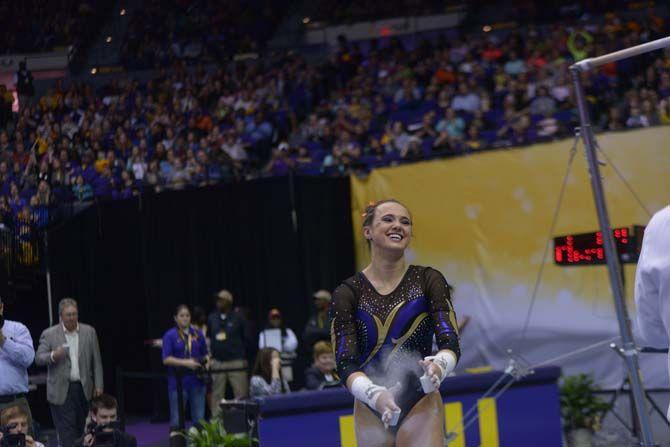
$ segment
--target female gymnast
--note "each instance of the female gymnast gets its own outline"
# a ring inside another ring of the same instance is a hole
[[[406,264],[404,253],[412,238],[412,220],[407,208],[396,200],[384,200],[368,206],[364,215],[363,232],[371,251],[371,262],[365,269],[343,282],[334,292],[331,310],[331,332],[339,375],[355,398],[354,413],[356,439],[359,446],[404,446],[444,447],[444,409],[439,392],[439,384],[456,366],[460,353],[457,323],[450,297],[450,288],[442,274],[435,269]],[[440,351],[434,356],[430,356],[434,334]]]

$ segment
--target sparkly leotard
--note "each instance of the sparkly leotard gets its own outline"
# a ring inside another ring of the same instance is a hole
[[[424,371],[417,361],[431,354],[432,339],[435,334],[438,350],[447,349],[453,351],[458,358],[460,354],[456,317],[451,303],[450,289],[443,275],[438,271],[429,267],[410,266],[396,289],[388,295],[380,295],[361,271],[346,280],[334,291],[331,309],[332,324],[331,335],[336,356],[338,372],[344,384],[350,374],[358,371],[363,372],[376,384],[389,388],[399,383],[402,388],[395,396],[396,402],[402,411],[400,420],[408,414],[411,409],[424,395],[419,380]]]

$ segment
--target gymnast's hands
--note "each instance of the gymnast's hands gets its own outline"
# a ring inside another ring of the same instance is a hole
[[[393,388],[381,391],[378,396],[375,404],[375,408],[382,416],[382,422],[387,425],[393,417],[393,413],[400,411],[400,409],[396,403],[392,390]]]
[[[438,365],[431,360],[419,360],[419,364],[421,365],[424,370],[425,374],[429,377],[435,388],[439,389],[442,380],[442,376],[443,372],[439,365]]]

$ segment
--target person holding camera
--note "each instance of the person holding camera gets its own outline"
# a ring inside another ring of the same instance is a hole
[[[4,306],[0,297],[0,416],[4,409],[16,406],[22,407],[27,416],[29,428],[33,425],[29,405],[26,397],[29,390],[29,382],[27,369],[33,362],[35,355],[32,337],[27,327],[21,323],[4,319]]]
[[[30,415],[22,406],[16,405],[3,410],[0,420],[0,446],[5,447],[17,447],[21,446],[30,447],[45,447],[42,443],[36,441],[28,434]]]
[[[92,398],[103,393],[103,370],[97,334],[93,327],[79,322],[77,302],[71,298],[64,298],[59,303],[60,323],[42,331],[35,359],[36,366],[47,366],[47,398],[61,447],[70,447],[79,436],[84,432],[89,403]]]
[[[135,437],[124,432],[118,428],[118,405],[115,398],[106,394],[102,394],[91,401],[90,416],[90,422],[87,427],[86,434],[74,442],[74,447],[137,447],[137,441]]]
[[[183,403],[190,402],[191,419],[196,424],[205,418],[206,386],[203,380],[203,373],[208,367],[209,362],[207,345],[202,332],[192,327],[190,309],[185,305],[178,305],[174,315],[175,326],[167,331],[163,337],[162,347],[163,351],[162,356],[164,365],[168,367],[169,372],[168,381],[168,388],[170,412],[170,424],[171,430],[185,428],[180,426],[177,387],[177,380],[181,380]]]

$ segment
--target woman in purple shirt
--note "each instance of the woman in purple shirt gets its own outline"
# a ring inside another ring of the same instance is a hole
[[[196,423],[204,419],[205,411],[206,384],[194,373],[204,367],[208,361],[208,351],[205,339],[202,332],[192,327],[190,309],[185,305],[179,305],[176,310],[174,316],[176,326],[165,333],[162,344],[163,351],[162,356],[164,365],[168,367],[169,374],[168,379],[168,387],[170,410],[170,428],[179,428],[179,421],[177,387],[176,369],[179,369],[183,390],[183,399],[184,405],[189,401],[192,421]]]

